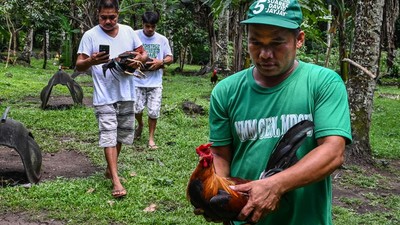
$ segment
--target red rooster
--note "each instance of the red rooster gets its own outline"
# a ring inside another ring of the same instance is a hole
[[[249,182],[249,180],[238,178],[227,178],[219,176],[215,173],[213,162],[213,156],[210,149],[211,143],[201,145],[195,149],[200,158],[199,163],[192,174],[188,183],[186,194],[188,199],[195,208],[204,210],[204,217],[219,221],[224,221],[225,225],[230,221],[236,219],[242,208],[246,205],[248,198],[246,194],[234,191],[228,186]],[[313,122],[305,120],[295,125],[286,132],[277,143],[269,160],[265,170],[261,173],[260,178],[261,179],[271,176],[289,167],[297,162],[296,152],[305,139],[308,132],[312,130],[314,126]]]
[[[192,174],[187,189],[187,197],[195,208],[200,208],[204,210],[204,216],[212,219],[221,221],[226,220],[234,220],[243,207],[247,202],[247,196],[233,190],[228,186],[248,182],[247,180],[236,178],[227,178],[219,176],[215,173],[213,162],[213,156],[210,149],[211,143],[207,144],[203,144],[196,148],[196,153],[199,155],[200,159],[199,163],[195,170]],[[225,212],[221,211],[219,206],[218,208],[218,201],[216,201],[219,197],[224,195],[231,197],[228,204],[224,204],[227,210]]]
[[[215,85],[218,80],[217,71],[216,67],[213,71],[213,72],[210,79],[212,85]]]

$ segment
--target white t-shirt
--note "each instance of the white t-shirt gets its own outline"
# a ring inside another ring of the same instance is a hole
[[[144,34],[142,29],[135,31],[139,37],[145,49],[148,54],[149,58],[154,58],[162,60],[168,55],[172,55],[172,54],[168,39],[164,36],[156,32],[155,32],[153,36],[149,37]],[[142,79],[138,78],[135,78],[135,85],[138,87],[162,87],[162,80],[163,70],[159,69],[155,71],[144,71],[147,77]]]
[[[116,74],[115,77],[107,70],[105,78],[103,74],[102,64],[91,66],[92,72],[92,76],[94,84],[93,105],[99,105],[112,104],[121,101],[135,101],[135,81],[133,76],[121,74]],[[110,58],[116,58],[118,55],[127,51],[131,51],[141,46],[142,43],[132,28],[126,25],[118,24],[119,30],[116,37],[112,37],[106,34],[98,25],[85,32],[81,40],[77,54],[84,54],[90,56],[95,52],[99,52],[99,45],[110,45]]]

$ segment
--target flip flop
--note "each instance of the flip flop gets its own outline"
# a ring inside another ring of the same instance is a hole
[[[115,198],[121,198],[126,196],[127,194],[127,193],[126,189],[122,189],[118,190],[113,190],[112,192],[112,196]]]
[[[154,144],[155,145],[148,145],[148,147],[149,149],[154,150],[158,149],[158,146]]]

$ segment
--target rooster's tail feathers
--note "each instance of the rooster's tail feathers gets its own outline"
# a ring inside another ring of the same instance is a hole
[[[271,176],[289,167],[297,162],[296,151],[304,141],[306,137],[308,132],[314,128],[314,122],[307,120],[303,120],[296,124],[287,131],[281,138],[277,143],[274,148],[273,152],[269,160],[266,168],[262,174],[261,172],[260,179],[262,179]]]

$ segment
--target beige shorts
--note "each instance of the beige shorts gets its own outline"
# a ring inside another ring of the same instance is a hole
[[[137,87],[135,88],[136,92],[135,113],[143,113],[144,108],[147,107],[148,116],[153,119],[155,119],[159,118],[160,114],[162,95],[162,87]]]
[[[116,146],[118,141],[119,143],[132,145],[134,138],[134,124],[135,120],[134,113],[134,101],[128,101],[126,102],[118,102],[113,104],[97,106],[94,106],[95,110],[96,117],[98,121],[99,131],[99,147],[112,147]]]

